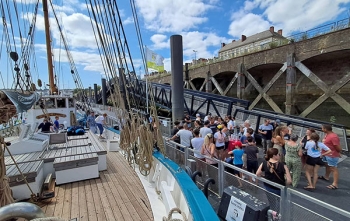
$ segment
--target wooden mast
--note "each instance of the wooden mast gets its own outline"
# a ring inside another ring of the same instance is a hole
[[[48,11],[48,7],[47,0],[42,0],[43,6],[44,17],[45,29],[46,46],[47,52],[48,70],[49,78],[49,82],[50,94],[54,94],[57,93],[57,89],[54,81],[53,62],[52,55],[51,46],[50,29]]]

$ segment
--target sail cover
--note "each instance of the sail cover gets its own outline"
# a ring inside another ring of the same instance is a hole
[[[7,90],[3,90],[1,91],[7,95],[7,96],[15,106],[17,111],[17,113],[21,113],[30,109],[31,109],[34,104],[40,99],[40,95],[36,92],[31,93],[29,94],[25,94],[14,91]]]

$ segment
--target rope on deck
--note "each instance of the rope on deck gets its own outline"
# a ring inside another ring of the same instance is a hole
[[[179,208],[176,207],[172,209],[169,212],[168,217],[163,217],[163,221],[187,221],[187,217],[186,216]],[[172,218],[172,214],[175,212],[177,212],[182,215],[183,219]]]

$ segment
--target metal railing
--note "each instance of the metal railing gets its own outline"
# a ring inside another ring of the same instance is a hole
[[[196,178],[196,182],[199,188],[203,187],[206,181],[211,178],[216,182],[212,184],[209,189],[212,197],[220,199],[223,194],[225,189],[232,186],[238,188],[246,194],[248,194],[258,201],[268,206],[270,210],[275,211],[280,216],[280,220],[306,220],[310,221],[331,220],[350,220],[350,212],[338,208],[292,189],[277,184],[251,173],[227,163],[216,159],[210,159],[218,163],[217,167],[212,166],[201,160],[193,156],[194,150],[183,146],[172,141],[168,142],[165,141],[166,153],[168,157],[183,168],[189,167],[193,171],[197,171],[201,172],[202,176]],[[281,190],[280,196],[267,191],[264,187],[264,183],[267,183]],[[244,179],[232,174],[233,169],[242,173]],[[214,203],[213,207],[217,207],[217,200],[208,200]],[[177,148],[184,148],[183,152]]]

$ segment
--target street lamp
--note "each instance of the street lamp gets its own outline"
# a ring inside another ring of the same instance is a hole
[[[195,60],[194,58],[195,61],[195,65],[196,63],[196,56],[197,50],[193,50],[193,51],[195,54]]]

